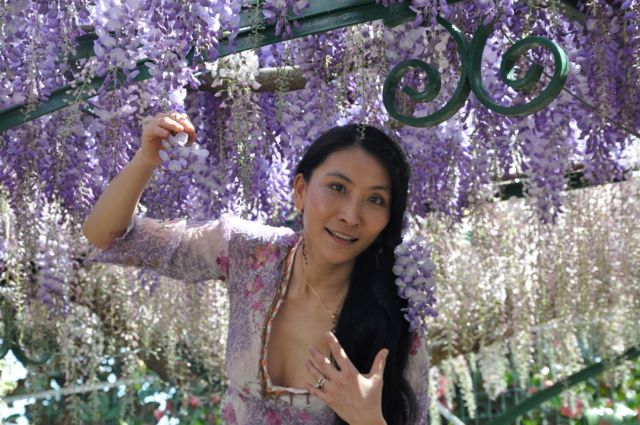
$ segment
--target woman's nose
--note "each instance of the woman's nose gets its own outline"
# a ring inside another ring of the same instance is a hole
[[[343,203],[342,208],[341,207],[339,219],[349,226],[357,225],[361,223],[361,219],[360,215],[359,206],[357,202],[353,201]]]

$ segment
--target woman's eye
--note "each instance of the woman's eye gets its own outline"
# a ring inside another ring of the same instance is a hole
[[[340,184],[336,183],[332,183],[334,184],[330,184],[331,189],[337,191],[343,192],[344,190],[344,186]]]
[[[374,196],[370,198],[372,201],[374,203],[378,205],[384,205],[385,203],[385,199],[379,196]]]

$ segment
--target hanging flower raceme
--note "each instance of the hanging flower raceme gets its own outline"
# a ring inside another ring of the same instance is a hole
[[[43,196],[34,196],[34,201],[39,201],[39,209],[30,207],[34,225],[32,230],[31,238],[35,240],[35,256],[37,291],[40,301],[49,308],[49,319],[63,317],[67,315],[71,309],[71,286],[75,276],[69,239],[69,223],[68,218],[64,216],[59,205],[48,204]]]
[[[201,148],[198,144],[188,145],[188,134],[184,132],[180,132],[165,139],[162,142],[163,149],[159,153],[161,159],[171,171],[178,172],[188,169],[194,172],[203,172],[206,166],[204,160],[208,157],[209,153],[207,149]]]
[[[275,29],[275,35],[281,35],[286,39],[291,37],[292,35],[293,28],[298,29],[300,24],[295,20],[291,22],[288,18],[290,14],[300,15],[303,9],[309,7],[309,0],[265,0],[263,7],[263,14],[267,19],[268,22],[276,24]]]
[[[423,337],[428,331],[427,316],[438,317],[435,308],[436,299],[434,294],[435,288],[433,277],[435,266],[430,260],[431,252],[431,247],[422,233],[415,230],[410,216],[406,215],[404,221],[403,240],[396,248],[394,252],[396,257],[393,272],[397,277],[395,282],[398,288],[398,295],[408,301],[408,306],[403,309],[405,319],[410,323],[410,332],[418,330]]]

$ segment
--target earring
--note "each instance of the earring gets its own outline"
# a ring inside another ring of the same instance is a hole
[[[301,209],[298,213],[297,221],[302,228],[303,225],[303,209]]]
[[[308,262],[306,246],[304,239],[304,235],[302,238],[302,254],[305,267],[308,267]]]

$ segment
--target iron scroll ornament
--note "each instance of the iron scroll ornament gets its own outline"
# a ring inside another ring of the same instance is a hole
[[[543,66],[534,62],[522,78],[515,78],[515,66],[519,58],[529,50],[538,47],[543,47],[551,51],[554,61],[554,73],[546,88],[533,99],[525,103],[511,106],[503,106],[494,101],[483,85],[481,71],[482,57],[487,40],[494,28],[493,21],[481,24],[476,30],[470,45],[463,32],[440,15],[435,18],[453,37],[461,58],[461,70],[459,83],[451,99],[441,108],[428,116],[418,117],[401,113],[396,106],[396,96],[398,87],[405,73],[417,68],[427,72],[427,88],[420,92],[409,86],[402,87],[402,91],[414,102],[425,103],[435,99],[439,93],[441,85],[439,73],[430,65],[419,59],[408,59],[395,66],[386,78],[383,89],[383,102],[389,115],[401,123],[414,127],[432,127],[444,122],[456,113],[464,104],[472,90],[481,104],[493,111],[506,116],[525,116],[535,113],[550,104],[558,95],[564,86],[569,72],[569,63],[567,55],[559,45],[547,38],[536,36],[529,36],[517,42],[507,50],[501,62],[500,71],[501,79],[510,87],[519,92],[530,89],[538,83],[543,72]]]
[[[389,115],[400,122],[415,127],[428,127],[437,125],[445,121],[455,114],[464,104],[469,95],[471,88],[468,77],[467,67],[465,60],[469,53],[469,44],[463,32],[450,22],[438,15],[435,20],[450,32],[458,48],[461,58],[461,73],[458,85],[451,99],[439,110],[430,115],[423,117],[406,116],[397,110],[395,100],[397,88],[403,76],[413,68],[419,68],[427,72],[427,88],[422,92],[418,92],[410,86],[404,86],[402,90],[414,101],[424,103],[435,99],[439,93],[441,87],[440,76],[437,70],[420,59],[411,59],[401,62],[392,69],[386,79],[383,88],[383,101]]]

